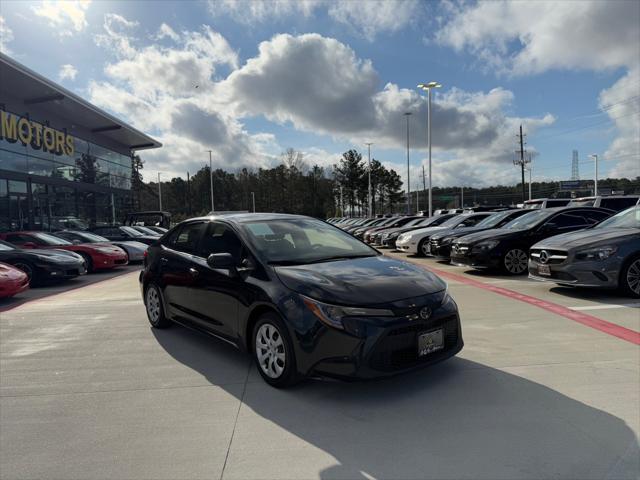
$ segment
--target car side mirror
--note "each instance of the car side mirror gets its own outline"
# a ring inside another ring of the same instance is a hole
[[[207,257],[207,263],[210,268],[214,269],[218,269],[235,270],[237,265],[235,260],[233,256],[229,253],[217,253],[211,254]]]
[[[27,242],[23,244],[22,243],[21,247],[27,249],[33,249],[37,248],[37,245],[35,243],[31,242]]]
[[[79,245],[81,242],[81,241],[77,239],[73,239],[72,243],[75,245]]]

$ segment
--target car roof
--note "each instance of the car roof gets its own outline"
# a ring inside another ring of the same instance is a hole
[[[243,223],[253,221],[286,220],[287,219],[291,220],[296,219],[312,219],[317,220],[315,218],[303,215],[272,213],[230,213],[226,214],[221,214],[198,217],[185,220],[185,222],[200,221],[212,221],[221,220],[236,223]]]

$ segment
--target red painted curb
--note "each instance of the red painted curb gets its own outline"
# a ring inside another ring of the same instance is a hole
[[[524,294],[469,278],[465,276],[429,267],[423,266],[425,268],[443,277],[447,278],[501,295],[533,305],[586,326],[637,345],[640,345],[640,333],[622,326],[616,324],[590,315],[575,311],[561,305],[540,299]]]

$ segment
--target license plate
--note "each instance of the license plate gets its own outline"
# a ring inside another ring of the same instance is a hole
[[[551,275],[550,268],[548,265],[539,265],[538,268],[538,274],[544,276],[549,276]]]
[[[418,356],[424,356],[444,348],[444,336],[443,329],[437,330],[419,335],[418,340]]]

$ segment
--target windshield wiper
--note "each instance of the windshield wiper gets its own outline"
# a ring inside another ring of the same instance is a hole
[[[339,255],[321,258],[316,260],[312,260],[306,263],[308,263],[308,264],[328,262],[336,260],[340,260],[360,258],[366,258],[376,256],[374,255],[370,255],[366,254],[368,255]]]

